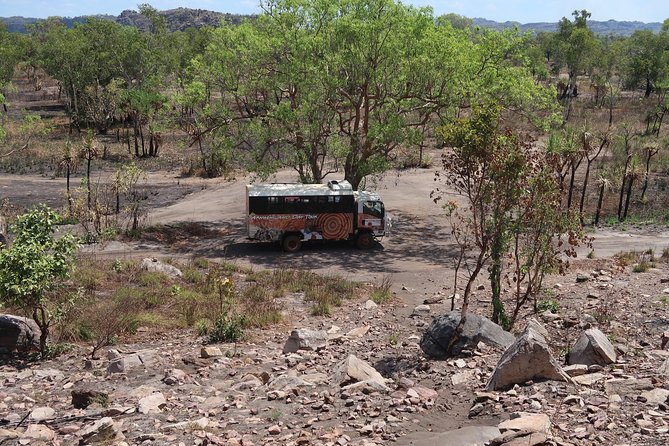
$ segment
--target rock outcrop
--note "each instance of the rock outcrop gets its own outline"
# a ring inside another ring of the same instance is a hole
[[[511,345],[515,339],[513,335],[486,318],[471,313],[467,316],[460,339],[454,344],[452,355],[459,355],[463,349],[474,349],[480,341],[492,347],[505,349]],[[449,357],[447,349],[460,319],[460,311],[453,311],[436,318],[424,333],[419,346],[430,359],[445,359]]]
[[[615,350],[613,346],[604,333],[597,329],[593,328],[585,331],[578,339],[570,351],[568,360],[569,364],[577,364],[594,365],[592,364],[605,365],[615,363],[617,358]]]
[[[490,390],[502,389],[517,384],[521,384],[531,380],[545,379],[546,380],[571,381],[570,377],[563,371],[551,352],[546,340],[531,324],[526,329],[504,353],[500,359],[486,387]]]

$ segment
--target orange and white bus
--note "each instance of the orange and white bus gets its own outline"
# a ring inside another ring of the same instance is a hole
[[[367,249],[373,246],[375,239],[384,236],[390,228],[390,216],[386,213],[383,201],[376,192],[354,191],[349,181],[331,181],[326,184],[297,184],[281,183],[246,185],[246,201],[248,237],[253,240],[270,241],[278,241],[286,252],[295,252],[299,250],[302,242],[313,240],[353,240],[358,248]]]

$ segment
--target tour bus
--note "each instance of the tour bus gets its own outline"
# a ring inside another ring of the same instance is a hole
[[[281,183],[246,185],[246,204],[248,237],[253,240],[268,241],[278,241],[286,252],[295,252],[299,250],[302,242],[314,240],[353,240],[358,248],[365,249],[372,247],[376,238],[384,236],[390,228],[390,217],[386,214],[383,201],[377,193],[364,191],[354,191],[348,181],[330,181],[326,184],[303,184]]]

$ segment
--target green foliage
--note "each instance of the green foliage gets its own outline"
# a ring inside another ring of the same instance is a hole
[[[542,312],[549,311],[555,314],[559,313],[560,309],[560,306],[558,301],[554,299],[547,299],[545,300],[541,300],[537,302],[536,309],[538,312]]]
[[[59,215],[44,205],[38,206],[19,216],[11,230],[15,235],[14,241],[10,248],[0,250],[0,303],[7,306],[25,309],[31,315],[42,331],[40,347],[43,356],[46,352],[46,343],[50,326],[59,319],[73,302],[69,298],[64,301],[57,294],[51,294],[70,277],[77,245],[73,236],[69,234],[56,238],[54,234],[57,224],[62,220]]]
[[[370,297],[372,301],[378,304],[382,304],[392,299],[392,295],[391,286],[392,284],[390,276],[385,276],[379,285],[375,286],[372,292]]]
[[[212,343],[235,342],[239,341],[242,337],[247,324],[247,320],[245,316],[241,315],[235,315],[231,316],[227,315],[221,315],[216,320],[213,327],[209,333],[209,342]]]

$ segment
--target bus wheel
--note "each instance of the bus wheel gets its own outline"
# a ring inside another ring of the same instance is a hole
[[[373,246],[374,238],[372,234],[368,232],[362,232],[357,235],[356,242],[356,247],[359,249],[369,249]]]
[[[282,245],[284,251],[289,253],[293,253],[299,251],[301,244],[301,238],[294,234],[289,234],[283,238]]]

